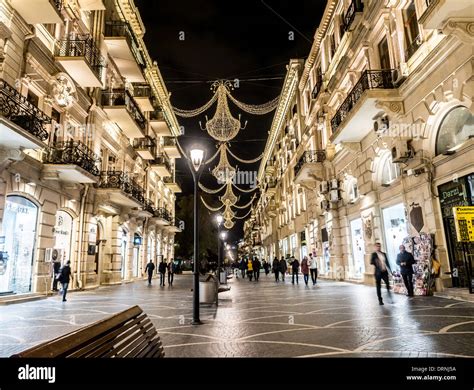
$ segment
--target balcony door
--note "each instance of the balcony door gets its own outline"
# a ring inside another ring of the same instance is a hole
[[[387,38],[388,37],[384,37],[378,45],[378,49],[381,69],[391,69],[389,50]]]

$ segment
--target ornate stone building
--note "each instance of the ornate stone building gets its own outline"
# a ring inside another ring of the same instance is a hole
[[[36,293],[50,290],[52,278],[52,261],[57,258],[64,262],[70,259],[74,278],[72,288],[92,288],[102,284],[114,284],[141,278],[148,259],[173,258],[174,236],[181,229],[174,217],[175,193],[181,190],[174,177],[174,159],[180,157],[174,141],[181,131],[169,101],[169,96],[157,65],[150,57],[143,41],[145,29],[133,0],[0,0],[0,293]]]
[[[474,252],[473,245],[457,243],[452,206],[474,205],[473,45],[474,21],[472,2],[461,0],[385,0],[381,1],[329,0],[306,62],[291,61],[259,171],[261,194],[245,227],[247,248],[267,257],[294,255],[299,259],[312,252],[318,257],[321,276],[333,279],[372,283],[373,268],[369,262],[374,242],[381,242],[394,270],[399,245],[405,243],[416,255],[419,275],[433,268],[432,257],[440,261],[441,269],[436,285],[438,290],[453,286],[467,287],[472,277],[467,255]]]

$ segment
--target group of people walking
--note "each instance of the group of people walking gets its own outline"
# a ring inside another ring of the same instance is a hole
[[[241,275],[244,280],[246,276],[250,281],[254,280],[258,283],[260,275],[260,271],[262,264],[257,257],[251,258],[247,259],[243,258],[238,265]],[[268,270],[269,268],[268,264],[264,259],[263,265],[266,274],[270,273]]]
[[[296,279],[296,284],[299,284],[299,272],[301,267],[301,271],[305,285],[309,285],[309,278],[310,274],[313,286],[317,284],[318,270],[318,264],[316,256],[310,253],[309,258],[306,255],[300,263],[293,255],[286,261],[282,255],[280,261],[276,256],[272,263],[272,271],[275,277],[275,282],[280,282],[280,275],[283,282],[285,281],[285,275],[290,267],[291,271],[292,279],[292,284],[294,284]]]
[[[171,260],[168,264],[163,258],[158,266],[158,272],[160,275],[160,286],[165,286],[165,274],[168,273],[168,286],[172,286],[174,278],[174,275],[176,271],[176,264]],[[145,271],[148,275],[148,285],[151,285],[153,275],[155,268],[155,266],[152,260],[150,260],[145,269]]]

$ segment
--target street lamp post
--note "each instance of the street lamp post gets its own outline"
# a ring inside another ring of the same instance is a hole
[[[218,284],[220,284],[220,275],[221,255],[221,226],[224,219],[222,215],[218,214],[216,217],[218,232],[217,237],[218,235],[218,249],[217,247],[218,253],[217,273],[217,275]]]
[[[196,147],[191,148],[189,159],[187,159],[191,171],[193,176],[194,186],[194,258],[193,281],[193,317],[192,324],[197,325],[201,324],[200,318],[199,287],[199,232],[198,227],[199,223],[198,214],[199,209],[198,204],[198,189],[199,179],[202,172],[201,168],[204,157],[204,150],[196,146]]]
[[[227,235],[228,234],[224,231],[220,231],[219,234],[219,244],[220,249],[219,250],[218,267],[218,271],[219,283],[220,281],[220,272],[222,261],[221,254],[221,250],[222,246],[220,243],[226,239]]]

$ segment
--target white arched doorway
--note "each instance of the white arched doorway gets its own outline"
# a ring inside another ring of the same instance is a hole
[[[38,206],[23,196],[11,195],[6,198],[2,227],[2,233],[0,237],[0,293],[27,293],[31,291],[32,287],[32,274],[37,230]]]
[[[62,210],[58,210],[56,214],[56,220],[54,228],[54,237],[55,241],[54,248],[59,251],[59,259],[62,264],[71,259],[72,255],[72,240],[74,228],[73,223],[73,217],[67,212]]]

